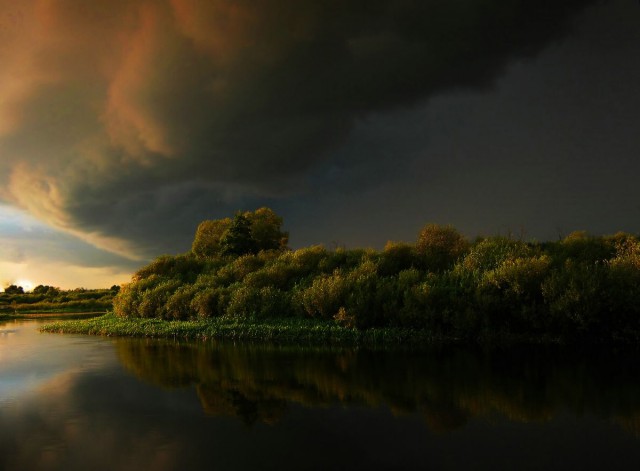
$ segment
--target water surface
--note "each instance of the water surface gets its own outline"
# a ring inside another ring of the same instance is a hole
[[[442,348],[416,352],[334,348],[303,348],[242,344],[115,339],[38,333],[36,321],[0,323],[0,470],[55,469],[76,470],[325,469],[638,469],[640,458],[640,358],[636,351],[541,348],[493,350]]]

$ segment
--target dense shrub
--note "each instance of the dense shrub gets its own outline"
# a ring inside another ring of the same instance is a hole
[[[292,271],[300,277],[304,277],[319,272],[319,266],[322,261],[327,258],[328,254],[327,250],[321,246],[313,246],[301,249],[285,253],[279,257],[278,261],[292,267]]]
[[[133,281],[138,281],[149,277],[152,275],[157,275],[162,277],[178,279],[188,282],[193,282],[197,276],[202,270],[204,266],[203,262],[199,260],[191,254],[185,254],[176,256],[164,255],[157,258],[152,262],[139,270],[132,277]]]
[[[348,274],[347,279],[347,296],[345,308],[347,313],[355,319],[355,326],[359,328],[365,328],[379,326],[383,325],[382,312],[376,302],[378,295],[378,283],[377,264],[366,257],[362,263]]]
[[[251,235],[258,251],[279,250],[286,250],[289,237],[289,233],[282,230],[283,219],[272,210],[266,207],[262,207],[253,212],[245,212],[244,214],[250,223]]]
[[[269,208],[264,207],[252,212],[238,212],[233,220],[229,218],[204,221],[198,226],[192,246],[192,252],[198,259],[209,259],[224,256],[236,256],[273,250],[278,251],[286,250],[289,236],[288,232],[282,230],[283,219]]]
[[[195,237],[192,246],[192,251],[197,258],[209,258],[219,256],[221,252],[220,240],[231,224],[231,218],[225,218],[218,220],[207,220],[200,223],[196,231]]]
[[[318,259],[318,273],[327,274],[333,273],[337,269],[349,271],[355,268],[361,263],[364,258],[371,257],[371,250],[361,249],[349,249],[339,248],[334,251],[328,251],[323,249],[323,256]]]
[[[408,307],[416,306],[404,313],[405,323],[417,327],[426,328],[435,333],[443,333],[455,336],[462,335],[476,335],[482,326],[478,311],[474,303],[475,280],[469,272],[451,270],[440,275],[432,273],[427,274],[426,280],[409,291],[409,298]]]
[[[596,335],[602,321],[610,313],[607,304],[607,281],[608,269],[606,264],[598,263],[591,264],[585,263],[578,263],[567,259],[562,269],[553,271],[549,277],[542,283],[542,293],[549,310],[551,330],[566,335],[574,333],[580,335]],[[603,336],[608,333],[603,331]]]
[[[548,255],[540,256],[507,258],[494,269],[484,272],[477,289],[478,304],[479,310],[483,313],[487,327],[497,330],[503,330],[515,332],[540,331],[545,325],[542,288],[543,283],[549,273],[551,261]]]
[[[168,299],[164,308],[165,316],[167,318],[178,320],[186,320],[195,317],[195,313],[191,305],[193,299],[198,289],[193,285],[183,285],[178,288]]]
[[[114,299],[113,304],[113,310],[115,315],[119,317],[137,317],[137,309],[139,292],[136,283],[124,285],[118,294]]]
[[[616,242],[621,235],[609,238],[597,237],[590,236],[584,231],[577,231],[571,233],[561,241],[553,246],[552,255],[557,264],[561,266],[565,261],[570,259],[575,263],[579,263],[592,264],[598,262],[602,262],[611,258],[616,254]]]
[[[230,301],[226,311],[226,315],[239,318],[252,317],[264,319],[267,318],[288,317],[290,310],[285,293],[275,288],[270,286],[259,288],[255,288],[247,286],[242,286],[231,293]]]
[[[619,334],[626,332],[640,332],[640,241],[629,238],[617,242],[617,255],[608,262],[609,274],[607,293],[610,306],[609,329]]]
[[[156,317],[167,318],[171,318],[166,309],[167,302],[174,292],[178,290],[181,286],[181,281],[177,279],[163,279],[160,283],[150,289],[144,290],[141,294],[140,302],[138,306],[138,313],[139,317],[148,318]]]
[[[593,237],[583,233],[573,233],[559,242],[529,243],[508,237],[487,237],[470,243],[451,226],[426,225],[421,231],[416,245],[389,242],[381,252],[369,249],[331,250],[316,246],[295,250],[271,249],[237,256],[205,255],[201,254],[160,257],[134,275],[132,283],[123,287],[114,302],[114,312],[120,316],[159,317],[174,319],[205,318],[218,316],[268,318],[291,316],[312,317],[362,329],[387,326],[425,329],[435,335],[470,338],[500,334],[548,335],[584,339],[640,338],[640,243],[637,237],[622,233],[607,237]],[[274,214],[264,213],[264,231],[259,238],[276,243],[281,222]],[[209,224],[198,228],[206,240],[205,228],[214,234],[217,229]],[[88,302],[103,301],[96,293],[86,297]],[[59,295],[68,298],[85,294],[65,292]]]
[[[258,270],[264,266],[266,261],[260,256],[252,254],[247,254],[231,260],[228,264],[219,269],[216,274],[217,280],[217,284],[228,285],[238,282],[242,282],[246,276]]]
[[[322,275],[314,279],[309,287],[301,291],[299,298],[301,304],[306,314],[312,317],[318,317],[328,319],[332,318],[337,315],[340,308],[345,306],[349,286],[347,278],[340,270],[336,270],[332,275]]]
[[[532,250],[529,245],[521,241],[506,237],[499,236],[482,239],[474,244],[463,259],[461,264],[464,269],[471,271],[485,271],[494,270],[505,261],[517,258],[527,257],[532,255]]]
[[[423,257],[426,268],[432,271],[441,271],[452,266],[468,249],[468,242],[456,229],[451,226],[442,226],[435,224],[428,224],[420,231],[416,245],[417,252]]]
[[[402,271],[413,268],[421,267],[423,263],[419,256],[415,246],[410,244],[393,242],[389,241],[385,246],[379,257],[378,267],[379,273],[383,276],[388,276],[397,274]]]
[[[212,286],[197,290],[192,299],[190,307],[192,311],[197,317],[202,318],[219,317],[225,315],[228,307],[233,289],[230,287],[218,287]]]

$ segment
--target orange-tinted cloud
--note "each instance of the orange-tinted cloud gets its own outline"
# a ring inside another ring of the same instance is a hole
[[[78,0],[0,0],[0,200],[24,209],[49,224],[102,248],[132,257],[147,256],[174,244],[176,229],[237,204],[237,197],[272,197],[299,191],[308,185],[314,171],[325,164],[330,151],[340,145],[350,133],[356,118],[425,100],[440,91],[459,86],[487,86],[513,56],[535,53],[552,39],[562,36],[570,16],[591,1],[514,2],[508,10],[491,1],[470,2],[314,1],[97,0],[89,2]],[[148,242],[152,233],[158,244]]]

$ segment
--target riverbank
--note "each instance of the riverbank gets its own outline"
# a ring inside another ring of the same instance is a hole
[[[529,343],[561,338],[567,343],[634,343],[640,338],[640,242],[634,234],[619,233],[608,236],[591,236],[582,232],[574,232],[562,240],[550,242],[525,241],[506,236],[483,237],[470,241],[452,227],[428,224],[421,230],[415,243],[388,242],[382,251],[371,249],[329,249],[315,246],[291,250],[275,243],[285,241],[287,234],[280,229],[281,219],[264,207],[255,213],[238,214],[235,219],[205,221],[199,226],[190,252],[174,256],[164,255],[138,270],[113,299],[113,313],[122,318],[157,318],[169,321],[200,319],[237,319],[237,325],[243,325],[247,318],[260,320],[259,325],[289,323],[291,319],[304,319],[363,332],[399,332],[410,332],[409,337],[452,337],[466,342],[499,343],[513,339]],[[257,213],[271,214],[266,223]]]
[[[154,318],[143,319],[139,318],[125,319],[109,313],[102,316],[88,319],[59,321],[43,325],[40,331],[51,333],[80,334],[125,337],[173,338],[198,340],[217,339],[305,344],[396,345],[413,345],[453,342],[457,339],[449,338],[435,337],[425,330],[417,330],[390,328],[360,330],[353,328],[342,327],[333,322],[309,319],[270,319],[266,321],[243,319],[213,318],[200,320],[180,321],[170,321]]]
[[[56,319],[57,318],[68,320],[74,319],[85,319],[88,317],[93,317],[105,315],[105,311],[84,311],[62,310],[55,310],[57,311],[39,312],[28,312],[6,313],[0,313],[0,322],[4,321],[52,318]]]
[[[171,338],[193,340],[206,340],[210,339],[312,345],[336,344],[358,346],[400,346],[415,347],[442,344],[454,344],[458,343],[490,345],[537,344],[554,344],[569,343],[564,339],[547,335],[517,335],[497,333],[471,338],[462,338],[451,336],[436,335],[424,329],[382,328],[360,329],[343,327],[333,322],[311,319],[272,319],[266,320],[219,318],[184,321],[170,321],[154,318],[120,318],[110,312],[102,316],[75,320],[62,320],[42,325],[40,331],[48,333],[79,334],[120,337],[157,338]]]

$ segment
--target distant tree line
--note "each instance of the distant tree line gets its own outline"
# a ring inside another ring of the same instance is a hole
[[[427,330],[442,336],[464,339],[501,335],[539,336],[600,341],[637,341],[640,330],[640,241],[636,235],[624,233],[601,237],[575,232],[557,242],[531,242],[508,236],[482,237],[470,242],[451,226],[428,224],[420,230],[415,243],[389,242],[381,252],[371,249],[329,250],[319,245],[292,251],[287,247],[288,233],[282,231],[282,219],[267,207],[253,212],[236,213],[235,217],[204,222],[198,227],[191,252],[175,256],[162,256],[140,269],[114,299],[114,312],[121,317],[154,317],[180,320],[221,316],[247,318],[307,317],[333,321],[345,326],[363,329],[374,327],[396,327]]]
[[[115,285],[108,289],[89,289],[79,288],[71,290],[63,290],[57,287],[46,285],[38,285],[31,292],[26,292],[22,286],[10,285],[4,288],[4,292],[0,294],[0,312],[38,312],[61,311],[104,311],[112,309],[113,298],[119,292],[120,287]]]

